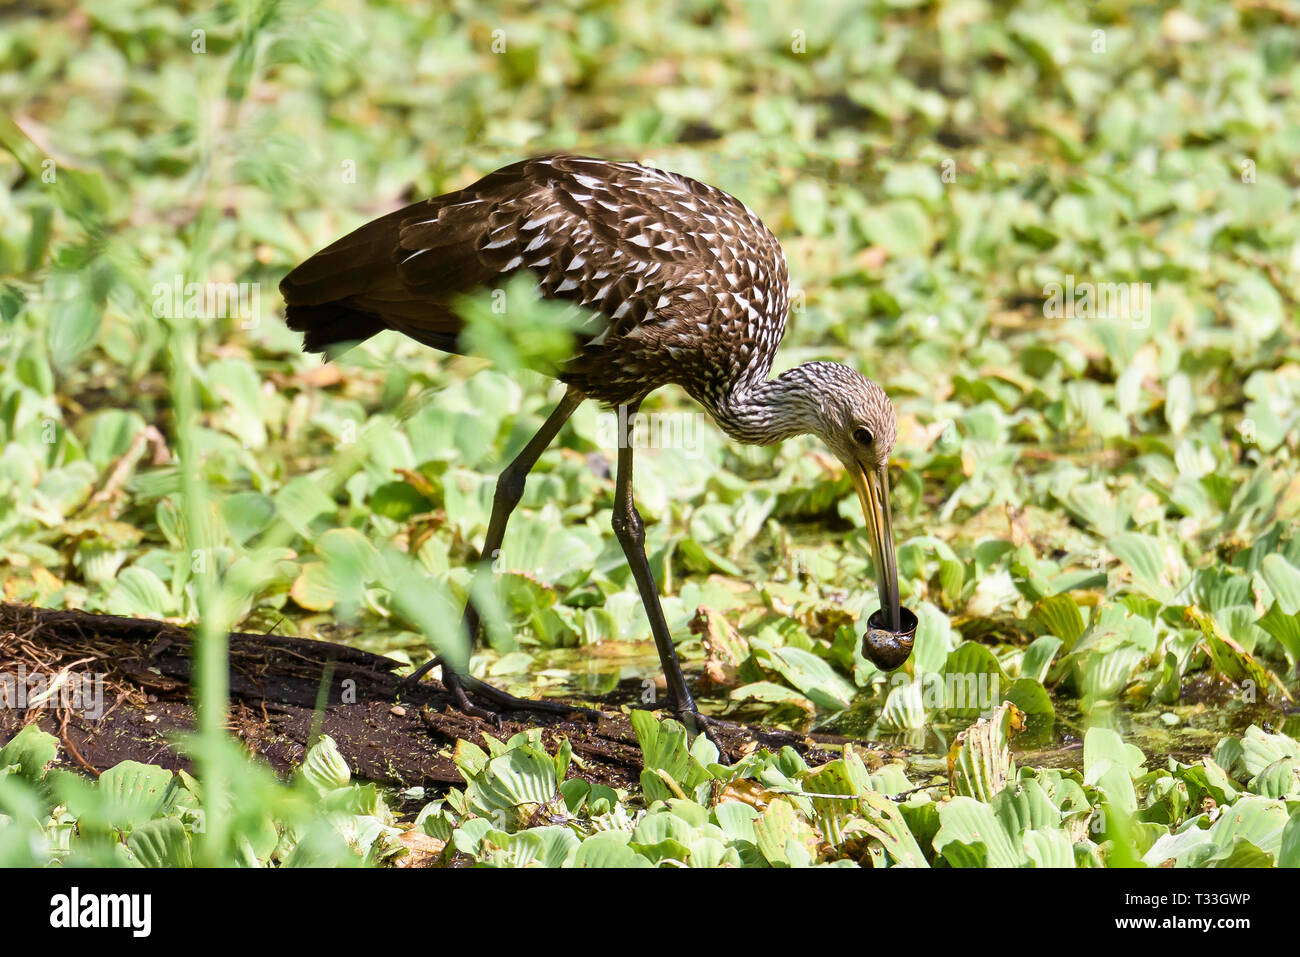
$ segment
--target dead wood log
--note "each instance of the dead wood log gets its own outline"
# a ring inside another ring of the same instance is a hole
[[[451,758],[458,738],[482,744],[484,732],[502,738],[531,727],[540,727],[549,748],[568,738],[585,778],[616,787],[634,786],[642,769],[641,754],[625,710],[609,709],[600,717],[527,714],[498,726],[456,710],[442,686],[430,681],[400,695],[394,660],[341,644],[282,636],[234,633],[229,638],[230,686],[229,727],[250,749],[283,775],[302,762],[320,695],[325,696],[321,728],[334,739],[356,775],[387,786],[439,788],[463,782]],[[187,629],[165,622],[0,603],[0,676],[41,675],[46,688],[56,683],[64,690],[86,680],[102,682],[102,708],[59,704],[59,693],[45,701],[0,709],[0,746],[32,720],[61,737],[63,765],[96,773],[127,759],[188,770],[188,761],[172,747],[176,735],[194,727],[190,682],[193,637]],[[775,749],[788,744],[814,761],[830,759],[842,739],[824,735],[810,736],[738,724],[720,728],[720,738],[732,758],[760,744]]]

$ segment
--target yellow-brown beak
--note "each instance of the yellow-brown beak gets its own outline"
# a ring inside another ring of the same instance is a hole
[[[888,466],[882,464],[874,473],[855,463],[849,467],[850,476],[861,503],[868,528],[883,616],[895,632],[900,629],[900,604],[889,492]]]

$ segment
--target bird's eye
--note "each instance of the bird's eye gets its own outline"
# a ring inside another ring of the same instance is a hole
[[[856,441],[863,446],[870,446],[874,438],[870,430],[863,428],[859,428],[854,431],[853,436]]]

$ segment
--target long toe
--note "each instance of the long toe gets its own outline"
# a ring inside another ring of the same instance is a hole
[[[464,702],[479,711],[489,710],[499,718],[503,712],[528,712],[569,716],[580,714],[594,720],[604,716],[599,711],[560,700],[548,699],[523,699],[505,692],[477,679],[461,677],[453,680],[458,687],[463,685],[463,689],[486,704],[489,708],[470,703],[467,697]]]
[[[581,714],[593,719],[598,719],[604,715],[599,711],[560,700],[546,699],[522,699],[493,688],[485,693],[483,688],[474,688],[475,695],[493,702],[504,711],[528,712],[563,715]]]
[[[398,680],[396,690],[399,695],[411,693],[416,687],[424,676],[436,667],[442,664],[442,658],[435,657],[422,665],[409,675]]]

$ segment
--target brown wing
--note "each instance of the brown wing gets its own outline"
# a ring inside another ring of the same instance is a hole
[[[467,188],[405,208],[358,229],[299,266],[282,282],[291,327],[307,332],[305,347],[317,351],[330,343],[365,337],[388,326],[436,347],[453,351],[461,325],[451,306],[458,294],[496,283],[522,268],[534,271],[546,296],[566,299],[603,314],[609,321],[583,338],[580,351],[592,361],[617,343],[628,364],[627,375],[662,378],[662,370],[640,369],[656,349],[670,366],[679,350],[721,334],[738,347],[774,351],[785,323],[786,269],[777,242],[750,210],[724,192],[687,178],[635,164],[572,156],[534,158],[503,168]]]

